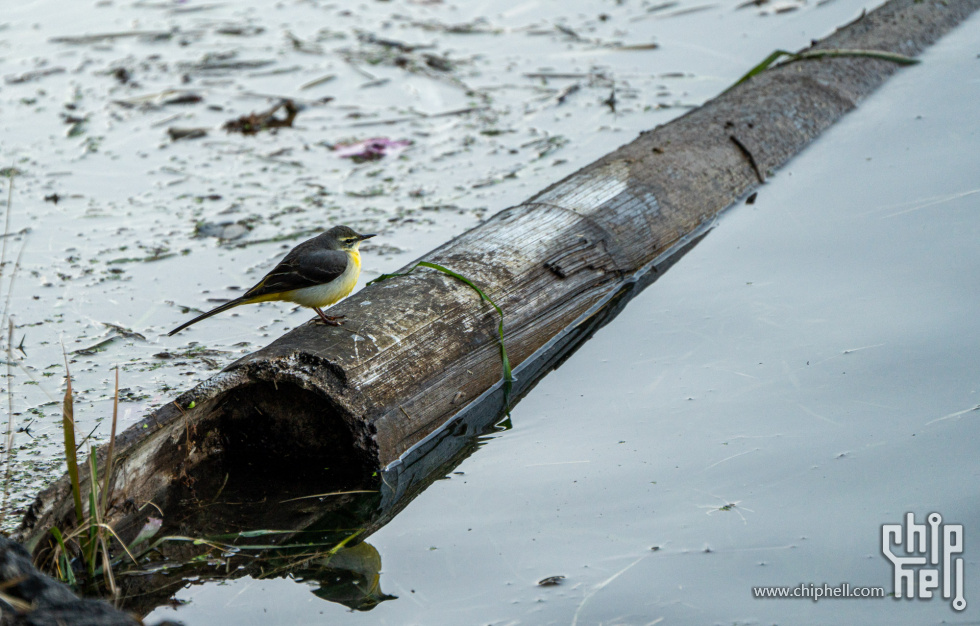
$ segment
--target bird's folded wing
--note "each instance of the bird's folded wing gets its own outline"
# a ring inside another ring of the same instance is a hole
[[[247,299],[287,292],[292,290],[321,285],[328,283],[342,275],[347,268],[349,261],[347,253],[339,250],[294,250],[297,254],[291,253],[257,284],[243,295],[241,299]]]

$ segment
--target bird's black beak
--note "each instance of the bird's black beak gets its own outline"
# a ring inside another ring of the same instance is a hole
[[[376,234],[361,234],[363,235],[359,235],[359,236],[362,241],[376,236]]]

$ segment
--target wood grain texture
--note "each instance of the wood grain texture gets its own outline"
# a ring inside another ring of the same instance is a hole
[[[516,367],[573,325],[583,323],[591,307],[607,299],[643,268],[751,190],[899,69],[898,64],[851,56],[791,63],[761,74],[670,123],[642,134],[639,138],[422,257],[468,277],[504,310],[507,352]],[[289,440],[303,439],[290,463],[333,458],[374,472],[397,460],[502,379],[496,312],[469,287],[437,271],[420,267],[410,274],[370,286],[331,309],[331,314],[348,316],[343,328],[305,325],[226,368],[222,373],[157,411],[119,437],[116,479],[119,497],[166,504],[166,486],[213,462],[214,457],[260,453],[245,435],[219,436],[222,428],[248,429],[251,422],[284,424],[276,450],[289,450]],[[813,48],[874,49],[914,56],[980,6],[980,0],[931,1],[893,0],[818,43]],[[69,519],[64,479],[37,498],[17,537],[35,541],[49,526]],[[280,429],[261,428],[262,438],[274,437]],[[283,401],[284,396],[302,397],[302,401]]]

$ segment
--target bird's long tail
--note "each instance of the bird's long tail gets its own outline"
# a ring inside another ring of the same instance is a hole
[[[237,298],[219,306],[192,319],[186,322],[169,332],[167,336],[171,336],[184,329],[200,321],[219,313],[243,304],[250,302],[251,301],[241,298]]]

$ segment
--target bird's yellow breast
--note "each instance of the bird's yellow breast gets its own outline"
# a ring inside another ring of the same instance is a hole
[[[331,282],[321,285],[293,290],[279,294],[276,299],[295,303],[303,306],[320,308],[329,306],[349,295],[356,285],[359,276],[361,263],[358,250],[348,251],[348,263],[345,271]]]

